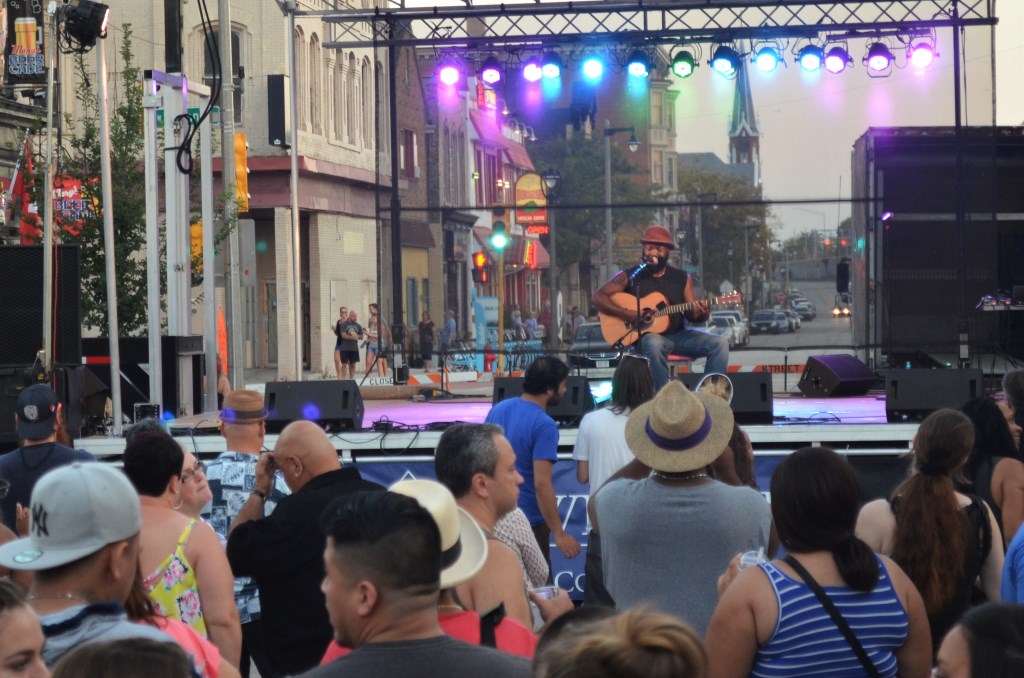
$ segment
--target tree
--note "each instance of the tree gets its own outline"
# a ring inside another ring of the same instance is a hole
[[[694,235],[696,220],[700,219],[703,241],[702,249],[697,247],[688,236],[684,241],[685,253],[694,264],[701,249],[704,259],[705,290],[709,293],[717,293],[722,282],[729,278],[729,246],[733,248],[733,286],[741,288],[741,276],[749,274],[755,280],[769,268],[770,258],[769,242],[774,237],[768,224],[772,213],[762,201],[760,190],[741,177],[699,170],[681,166],[678,173],[678,192],[690,203],[689,214],[683,216],[681,228],[689,236]],[[744,243],[749,246],[749,260],[745,260]]]
[[[141,74],[133,60],[131,24],[123,24],[120,48],[122,67],[119,88],[113,88],[109,132],[114,217],[117,313],[121,334],[128,335],[145,331],[148,320],[147,310],[146,259],[138,254],[146,247],[145,197],[145,176],[140,154],[144,143]],[[81,181],[83,199],[97,208],[85,213],[77,235],[66,229],[61,235],[63,242],[81,246],[83,325],[106,332],[108,325],[101,188],[100,179],[99,121],[97,96],[83,58],[80,53],[74,57],[74,68],[79,78],[74,93],[81,110],[77,116],[65,115],[65,140],[70,156],[61,171]],[[45,182],[40,181],[35,184],[41,189]]]
[[[603,252],[605,245],[604,147],[602,139],[587,139],[579,135],[570,139],[556,139],[540,143],[530,148],[530,155],[538,172],[542,173],[549,167],[557,169],[561,175],[558,204],[571,205],[593,205],[587,208],[556,210],[557,251],[559,267],[580,263],[589,263],[592,259],[605,260],[603,255],[593,256],[595,252]],[[639,181],[641,170],[629,162],[628,158],[613,145],[611,156],[612,182],[612,204],[648,203],[652,201],[651,189]],[[621,242],[622,235],[648,224],[653,216],[653,210],[642,208],[623,208],[614,210],[614,236]]]

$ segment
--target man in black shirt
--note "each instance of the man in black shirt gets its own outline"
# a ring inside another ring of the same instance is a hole
[[[594,293],[592,303],[603,315],[635,325],[637,317],[635,298],[628,304],[617,303],[612,295],[626,293],[642,299],[657,292],[664,297],[664,305],[694,304],[694,308],[685,312],[686,318],[692,322],[703,322],[711,314],[707,301],[697,301],[690,276],[684,271],[668,265],[669,252],[675,248],[670,232],[665,227],[654,225],[647,228],[639,242],[643,245],[643,264],[628,271],[620,271]],[[705,331],[686,327],[681,312],[667,315],[667,327],[650,331],[645,326],[639,349],[649,358],[656,392],[668,382],[667,357],[672,354],[706,358],[705,373],[727,373],[729,353],[728,340],[724,337]],[[627,333],[628,327],[623,327],[623,334]]]
[[[337,451],[322,429],[311,421],[297,421],[288,425],[278,438],[273,454],[264,453],[257,463],[252,492],[239,512],[228,537],[227,554],[235,576],[255,577],[259,589],[266,654],[274,675],[293,675],[317,665],[333,635],[320,586],[325,576],[323,556],[326,539],[320,528],[320,517],[332,499],[364,490],[383,490],[381,486],[361,479],[357,468],[341,468]],[[273,488],[274,473],[279,468],[292,494],[280,501],[270,516],[263,518],[264,505]]]

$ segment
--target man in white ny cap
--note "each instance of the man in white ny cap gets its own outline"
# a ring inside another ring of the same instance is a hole
[[[708,466],[722,454],[732,433],[734,418],[727,402],[715,394],[688,391],[680,381],[671,381],[651,400],[633,410],[626,424],[626,442],[638,461],[652,470],[649,477],[640,480],[620,479],[609,482],[596,494],[596,511],[601,538],[605,585],[620,610],[644,603],[685,620],[703,637],[717,601],[716,580],[737,553],[768,547],[771,519],[769,504],[755,489],[725,485],[709,477]]]
[[[141,528],[140,503],[134,488],[122,472],[112,466],[95,462],[76,462],[44,474],[32,492],[29,536],[0,546],[0,565],[16,570],[34,571],[34,576],[28,599],[40,617],[46,641],[42,658],[51,667],[67,652],[81,644],[138,637],[173,643],[170,637],[152,627],[130,622],[122,607],[130,592],[138,569],[139,533]]]
[[[0,513],[5,526],[15,532],[18,506],[27,507],[35,483],[50,470],[77,461],[94,461],[95,457],[87,452],[68,447],[57,442],[57,432],[62,424],[62,413],[60,404],[52,388],[47,384],[32,384],[18,394],[15,416],[18,439],[23,442],[21,447],[5,455],[0,456],[0,478],[11,483],[6,497],[0,498]]]

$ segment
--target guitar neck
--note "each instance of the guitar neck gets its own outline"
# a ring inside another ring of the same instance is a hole
[[[692,310],[699,304],[706,301],[713,305],[717,304],[720,298],[716,297],[710,297],[704,300],[699,300],[692,302],[686,302],[665,307],[654,313],[653,317],[659,317]]]

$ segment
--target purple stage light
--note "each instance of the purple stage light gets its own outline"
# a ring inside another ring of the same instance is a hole
[[[843,47],[837,46],[830,49],[825,57],[824,62],[825,69],[832,74],[838,74],[843,72],[852,62],[850,55]]]
[[[926,42],[918,42],[912,46],[911,50],[910,61],[913,67],[917,70],[922,70],[932,66],[937,55],[934,50],[934,47]]]
[[[891,66],[893,58],[892,54],[887,45],[881,42],[877,42],[870,45],[865,61],[869,69],[876,72],[884,71]]]
[[[538,62],[534,60],[531,60],[524,65],[523,70],[523,77],[529,82],[537,82],[542,78],[543,74],[542,68]]]
[[[320,419],[321,412],[320,409],[316,404],[308,403],[302,407],[302,413],[303,419],[311,421],[316,421]]]
[[[480,76],[485,83],[489,85],[494,85],[501,81],[502,77],[502,65],[494,56],[486,58],[481,67]]]
[[[459,80],[461,75],[458,67],[449,63],[441,66],[438,73],[439,80],[444,85],[448,87],[454,86]]]

